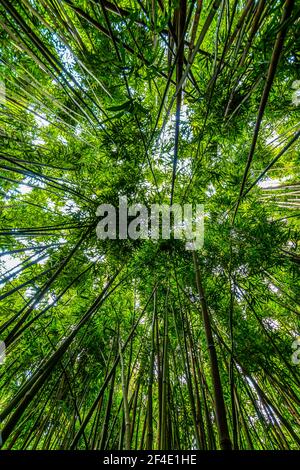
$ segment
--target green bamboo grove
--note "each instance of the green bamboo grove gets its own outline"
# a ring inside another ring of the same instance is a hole
[[[0,443],[2,449],[22,450],[188,450],[290,450],[300,449],[300,315],[299,250],[300,180],[300,0],[0,0],[0,345]],[[118,205],[123,194],[130,204],[202,204],[204,208],[204,245],[187,251],[184,239],[98,239],[96,232],[99,204]]]

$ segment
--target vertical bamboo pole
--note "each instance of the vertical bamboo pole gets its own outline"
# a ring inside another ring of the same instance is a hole
[[[217,357],[211,326],[208,309],[206,302],[204,290],[201,279],[200,271],[196,253],[197,252],[193,251],[193,258],[196,277],[196,283],[201,305],[203,323],[204,325],[206,340],[209,352],[211,374],[213,389],[218,431],[221,450],[231,450],[232,448],[231,440],[229,434],[226,416],[226,412],[221,381],[220,377]]]

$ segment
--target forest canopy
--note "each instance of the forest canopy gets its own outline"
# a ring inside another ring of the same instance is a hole
[[[299,173],[300,131],[300,4],[298,0],[0,0],[0,338],[3,348],[0,365],[0,444],[3,449],[86,449],[91,450],[124,449],[230,449],[279,450],[300,448],[300,314],[299,253],[300,177]],[[204,208],[204,246],[189,252],[183,240],[99,239],[96,234],[99,204],[118,206],[120,196],[126,196],[129,204],[203,204]]]

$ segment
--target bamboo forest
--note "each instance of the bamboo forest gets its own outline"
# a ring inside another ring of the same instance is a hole
[[[0,346],[0,457],[4,450],[90,451],[197,450],[300,450],[300,284],[299,279],[300,145],[300,0],[0,0]],[[148,237],[154,219],[145,213],[153,207],[166,207],[170,226],[161,236],[163,213],[158,211],[159,237]],[[187,221],[175,222],[175,208],[193,208],[190,227],[201,229],[198,241],[187,237]],[[117,230],[121,223],[120,201],[125,199],[130,207],[123,237]],[[110,208],[117,209],[103,236],[98,235]]]

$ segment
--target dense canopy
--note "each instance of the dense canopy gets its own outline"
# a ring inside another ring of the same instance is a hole
[[[6,357],[0,367],[0,407],[1,447],[7,449],[298,449],[300,442],[300,366],[297,354],[300,309],[299,250],[300,181],[299,177],[300,125],[300,2],[291,0],[0,0],[0,171],[1,197],[0,262],[0,334]],[[96,237],[98,204],[118,204],[119,196],[126,196],[130,204],[204,204],[204,247],[189,252],[183,240],[101,240]]]

